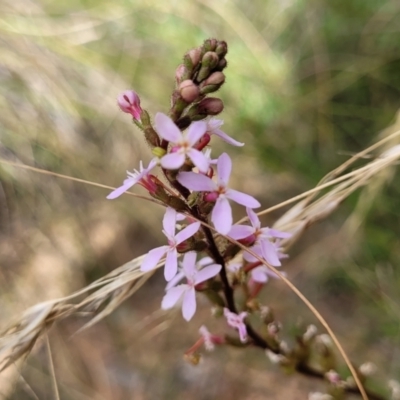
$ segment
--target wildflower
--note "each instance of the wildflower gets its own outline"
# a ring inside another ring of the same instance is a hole
[[[252,226],[242,225],[234,225],[227,235],[237,240],[245,239],[249,243],[259,244],[261,249],[261,255],[267,262],[273,266],[280,266],[281,264],[279,260],[280,256],[279,250],[271,240],[277,238],[279,239],[288,238],[292,236],[291,234],[267,227],[261,229],[261,223],[256,213],[250,208],[246,208],[247,213]]]
[[[169,281],[175,277],[178,267],[178,253],[177,249],[180,244],[195,234],[200,229],[200,223],[196,222],[189,225],[176,234],[175,234],[177,215],[176,211],[168,206],[163,219],[163,232],[168,240],[168,245],[158,247],[150,251],[145,257],[141,266],[141,271],[146,272],[154,269],[161,258],[166,254],[164,274],[166,280]]]
[[[167,292],[162,301],[162,309],[167,309],[171,308],[183,297],[182,306],[182,314],[185,320],[189,321],[195,313],[196,309],[196,303],[195,286],[217,275],[221,269],[221,265],[214,264],[208,265],[199,271],[196,267],[196,252],[189,252],[184,255],[182,263],[184,276],[186,277],[187,283],[171,287],[167,286]]]
[[[239,335],[240,339],[243,343],[247,341],[247,331],[246,326],[243,319],[247,317],[247,312],[242,312],[239,314],[234,313],[230,311],[226,308],[224,308],[224,315],[227,320],[228,325],[238,330]]]
[[[191,172],[182,172],[178,174],[177,179],[182,185],[191,190],[209,192],[204,198],[209,201],[215,201],[215,205],[212,211],[211,219],[217,231],[222,234],[227,234],[230,230],[232,226],[232,211],[228,199],[230,199],[242,205],[252,208],[256,208],[260,206],[259,202],[251,196],[241,192],[228,188],[227,186],[231,172],[232,164],[230,157],[225,152],[218,158],[217,165],[217,184],[210,178],[204,175]]]
[[[151,193],[155,193],[157,188],[156,184],[152,180],[151,176],[149,173],[157,164],[157,158],[151,160],[147,168],[143,168],[143,164],[141,160],[140,163],[139,171],[135,170],[133,173],[127,171],[128,178],[124,180],[123,185],[116,189],[107,196],[107,199],[115,199],[128,190],[133,186],[138,183],[145,188]]]
[[[206,173],[209,165],[209,161],[202,152],[193,147],[206,132],[207,126],[205,122],[201,121],[193,122],[189,127],[187,134],[183,135],[179,129],[169,117],[161,113],[157,113],[155,119],[155,124],[158,134],[164,139],[175,144],[169,154],[164,155],[161,159],[162,168],[174,170],[179,169],[184,164],[186,156],[190,158],[194,165],[202,172]]]
[[[126,90],[118,96],[117,100],[120,108],[123,112],[128,113],[132,115],[134,119],[139,121],[142,110],[140,106],[140,99],[136,92],[132,90]]]
[[[226,142],[234,146],[238,146],[240,147],[244,145],[244,143],[239,142],[233,139],[224,132],[222,130],[218,129],[223,125],[224,121],[222,120],[212,118],[208,121],[207,122],[207,133],[211,135],[213,134],[219,137]]]

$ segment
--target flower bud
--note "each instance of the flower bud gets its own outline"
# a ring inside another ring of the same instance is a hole
[[[199,83],[200,82],[204,80],[208,78],[211,73],[212,70],[217,66],[219,62],[219,58],[215,52],[212,52],[208,51],[210,52],[205,53],[202,59],[201,63],[201,67],[196,79]]]
[[[223,59],[221,59],[217,65],[214,70],[221,71],[227,67],[227,61],[224,57]]]
[[[202,94],[206,94],[217,91],[222,85],[225,81],[225,76],[222,72],[218,71],[214,72],[206,79],[200,84],[200,93]]]
[[[213,39],[208,39],[204,41],[203,47],[205,51],[214,51],[216,49],[218,42],[216,39],[212,38]]]
[[[188,79],[181,82],[178,88],[180,95],[185,102],[190,103],[194,102],[198,97],[199,95],[199,88],[195,83],[194,85],[193,81]]]
[[[187,72],[187,71],[184,65],[182,64],[178,66],[175,72],[175,77],[177,85],[178,84],[183,80],[184,76]]]
[[[135,120],[140,121],[140,115],[142,111],[140,104],[140,99],[136,92],[132,90],[126,90],[118,96],[117,100],[120,108],[123,112],[131,114]]]
[[[228,47],[226,42],[224,41],[219,41],[215,50],[216,54],[221,58],[225,56],[226,55],[228,51]]]
[[[216,115],[222,112],[224,108],[224,106],[222,100],[215,98],[210,97],[204,99],[198,104],[198,108],[199,114],[208,115]]]
[[[200,61],[200,59],[202,52],[201,48],[193,48],[195,49],[191,49],[187,54],[189,56],[193,66],[197,66]]]

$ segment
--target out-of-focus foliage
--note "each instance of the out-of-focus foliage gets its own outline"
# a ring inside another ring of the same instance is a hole
[[[2,158],[101,183],[119,186],[127,170],[137,167],[139,159],[151,156],[129,118],[118,111],[115,99],[120,91],[132,87],[140,94],[143,106],[152,112],[167,111],[176,68],[184,52],[211,36],[226,40],[229,44],[227,82],[219,93],[225,102],[224,127],[229,134],[247,144],[243,149],[227,149],[235,158],[236,188],[252,192],[268,206],[311,187],[327,172],[384,134],[380,132],[392,124],[400,107],[400,3],[395,0],[349,0],[227,1],[199,0],[52,1],[4,0],[0,4],[0,154]],[[83,286],[126,261],[149,250],[160,238],[160,209],[127,197],[111,202],[105,200],[106,190],[0,165],[0,252],[3,311],[1,325],[11,316],[38,301],[64,295]],[[312,231],[295,249],[286,273],[325,314],[356,360],[386,361],[380,374],[389,378],[399,376],[399,218],[399,177],[385,177],[371,189],[351,198],[333,218]],[[135,343],[132,325],[159,307],[163,286],[155,279],[121,311],[80,338],[69,342],[59,329],[55,335],[56,370],[65,373],[64,379],[58,376],[65,398],[95,398],[100,392],[105,399],[125,398],[136,386],[138,398],[207,398],[240,393],[262,397],[268,389],[270,397],[292,398],[278,385],[273,390],[253,383],[264,380],[271,367],[254,352],[246,357],[224,352],[209,356],[201,370],[190,369],[174,359],[196,339],[197,324],[176,343],[171,339],[184,322],[177,320],[169,331],[155,327],[147,341]],[[272,283],[264,301],[278,311],[289,330],[298,322],[292,315],[303,315],[303,322],[313,320],[281,283]],[[23,371],[27,383],[41,398],[51,390],[46,361],[39,352]],[[246,381],[242,373],[235,387],[235,364],[245,361],[252,365]],[[29,399],[28,389],[20,382],[8,398]],[[292,391],[315,386],[293,379]],[[223,377],[214,378],[229,359],[233,363]],[[203,397],[198,392],[210,379],[213,383]],[[69,335],[81,325],[72,323],[64,328]],[[172,367],[160,366],[160,360],[167,360]],[[158,347],[151,343],[157,330]],[[215,140],[216,153],[224,148]],[[90,342],[95,335],[99,345]]]

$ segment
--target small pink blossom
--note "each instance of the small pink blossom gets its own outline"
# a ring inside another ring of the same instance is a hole
[[[207,124],[202,121],[198,121],[194,122],[190,125],[186,134],[182,134],[180,130],[170,118],[164,114],[160,113],[157,113],[155,119],[156,130],[162,138],[174,144],[170,153],[164,155],[161,159],[161,166],[166,169],[176,170],[180,168],[184,163],[187,156],[201,172],[206,173],[209,166],[209,162],[205,155],[194,147],[199,140],[206,132]]]
[[[224,121],[222,120],[212,118],[212,119],[208,120],[207,123],[207,133],[211,135],[215,135],[219,137],[226,142],[234,146],[238,146],[240,147],[244,145],[244,143],[239,142],[233,139],[224,132],[222,130],[218,129],[223,125]]]
[[[220,336],[216,335],[210,333],[206,327],[206,326],[202,325],[199,330],[199,332],[202,338],[204,346],[207,351],[213,351],[215,348],[215,344],[223,344],[224,342],[224,338]]]
[[[217,231],[222,234],[227,234],[230,230],[232,226],[232,211],[228,199],[232,200],[239,204],[243,205],[250,208],[255,208],[260,207],[260,203],[253,197],[244,193],[231,189],[227,187],[231,172],[232,164],[230,157],[225,152],[218,158],[217,165],[217,183],[207,176],[201,174],[197,174],[193,172],[180,172],[176,178],[182,185],[191,190],[209,192],[206,196],[207,201],[215,201],[215,205],[212,211],[211,219]]]
[[[132,90],[126,90],[118,96],[117,100],[120,108],[123,112],[131,114],[133,118],[139,121],[142,110],[140,106],[140,99],[136,92]]]
[[[239,335],[241,342],[246,342],[247,340],[247,330],[244,321],[248,314],[247,312],[242,312],[239,314],[234,313],[230,311],[226,308],[224,308],[224,315],[227,320],[228,325],[238,330]]]
[[[239,240],[245,239],[248,243],[253,243],[260,246],[261,250],[261,255],[267,262],[273,266],[280,266],[281,264],[279,260],[279,250],[271,240],[288,238],[292,236],[291,234],[267,227],[263,228],[257,215],[251,208],[247,208],[246,210],[252,226],[242,225],[233,225],[228,235],[234,239]]]
[[[164,272],[165,279],[168,281],[172,280],[176,275],[178,268],[178,255],[177,247],[183,242],[195,234],[200,229],[200,222],[196,222],[189,225],[176,234],[175,233],[176,228],[177,214],[175,210],[169,207],[168,207],[163,219],[163,232],[168,240],[168,245],[158,247],[150,251],[145,257],[141,266],[141,271],[146,272],[154,269],[161,258],[166,254],[166,258]]]
[[[151,176],[153,176],[148,173],[157,165],[157,158],[151,160],[147,168],[143,168],[143,164],[141,160],[140,163],[139,171],[136,170],[132,173],[127,171],[128,178],[124,180],[123,185],[116,189],[107,196],[107,199],[115,199],[128,190],[133,186],[138,183],[145,188],[151,193],[155,193],[157,188],[156,184],[152,181]]]
[[[187,282],[186,284],[182,284],[175,286],[167,285],[167,292],[162,301],[162,309],[170,309],[183,297],[182,306],[182,314],[185,320],[189,321],[195,313],[196,309],[196,301],[195,286],[217,275],[221,269],[221,265],[213,264],[207,266],[199,270],[196,266],[196,252],[189,252],[184,255],[182,263],[183,273],[186,278]]]

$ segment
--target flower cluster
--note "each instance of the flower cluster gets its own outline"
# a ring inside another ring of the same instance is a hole
[[[244,145],[221,130],[224,121],[213,118],[224,109],[221,100],[207,96],[221,87],[225,80],[223,70],[226,66],[227,47],[225,42],[210,39],[199,48],[189,51],[184,58],[184,63],[176,70],[176,88],[172,95],[172,105],[168,115],[159,112],[155,116],[153,125],[147,111],[141,107],[139,95],[131,90],[124,91],[117,99],[121,110],[131,115],[136,125],[142,130],[154,156],[146,168],[140,163],[139,169],[129,173],[122,185],[108,195],[107,199],[115,199],[137,184],[145,188],[150,195],[166,206],[162,232],[166,238],[166,244],[149,251],[142,261],[141,270],[147,272],[155,269],[159,264],[164,263],[164,277],[168,282],[161,306],[163,310],[181,304],[183,318],[188,321],[192,319],[196,311],[196,294],[204,294],[220,311],[225,316],[227,324],[237,330],[241,343],[247,343],[249,337],[245,320],[250,310],[238,310],[233,295],[234,288],[229,285],[227,263],[242,250],[239,245],[230,243],[229,238],[238,241],[258,257],[244,251],[243,264],[238,267],[246,277],[249,289],[254,282],[263,285],[272,273],[259,258],[273,266],[281,266],[280,259],[284,258],[279,241],[289,238],[290,234],[269,228],[263,228],[254,210],[262,205],[250,195],[231,188],[232,160],[226,152],[212,160],[210,154],[212,137],[218,137],[228,144],[239,147]],[[245,207],[251,226],[233,224],[231,201]],[[205,343],[209,349],[215,344],[221,344],[225,341],[219,336],[210,334],[203,326],[201,343]],[[218,245],[214,233],[209,227],[210,222],[216,232],[225,237],[225,246]],[[162,171],[163,179],[156,176],[156,166]],[[197,261],[198,254],[203,256]]]

